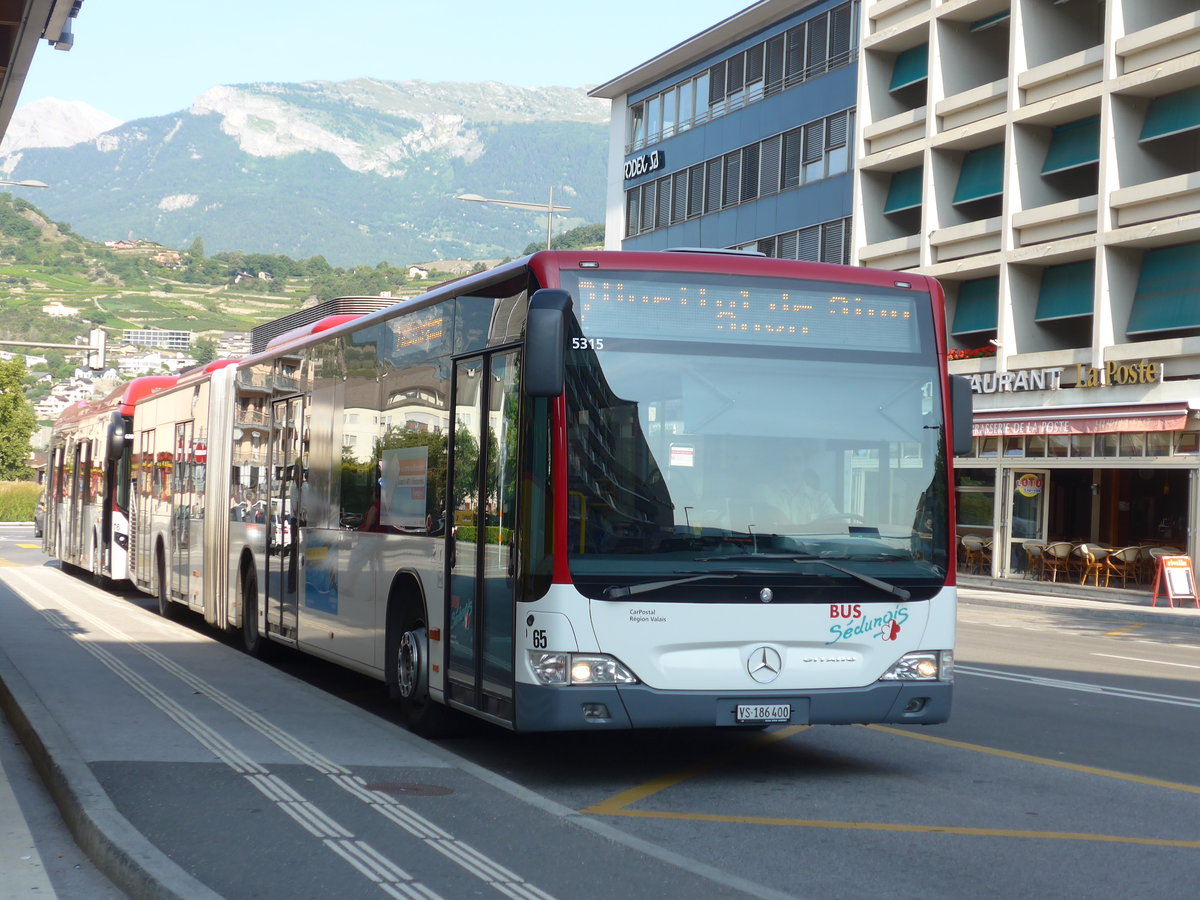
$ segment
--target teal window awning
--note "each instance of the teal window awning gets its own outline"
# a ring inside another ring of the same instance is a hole
[[[1147,141],[1193,130],[1200,128],[1200,86],[1157,97],[1152,100],[1148,107],[1139,140]]]
[[[895,60],[891,79],[888,91],[895,91],[926,80],[928,75],[928,44],[923,44],[898,54]]]
[[[923,166],[912,169],[894,173],[892,177],[886,201],[883,210],[885,214],[895,213],[921,207],[922,201],[922,180]]]
[[[1049,267],[1043,271],[1035,316],[1035,321],[1042,322],[1092,315],[1094,306],[1093,297],[1095,270],[1094,259],[1081,262]]]
[[[1003,192],[1003,162],[1004,144],[998,144],[968,152],[963,159],[952,203],[958,204],[998,196]]]
[[[992,27],[1007,23],[1010,18],[1010,10],[1004,10],[984,18],[973,22],[968,26],[968,30],[972,32],[982,31]]]
[[[999,276],[985,278],[962,282],[959,287],[952,328],[952,334],[957,335],[996,330],[998,321]]]
[[[1042,169],[1043,175],[1056,173],[1099,162],[1099,116],[1058,126],[1052,130],[1050,143]]]
[[[1200,328],[1200,243],[1150,249],[1144,255],[1126,332],[1130,335]]]

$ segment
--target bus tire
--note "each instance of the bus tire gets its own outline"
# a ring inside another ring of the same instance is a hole
[[[260,631],[258,621],[258,613],[259,603],[256,572],[248,566],[243,566],[241,578],[242,622],[242,640],[244,652],[258,660],[265,660],[269,654],[270,642]]]
[[[429,651],[427,630],[414,603],[402,603],[400,611],[394,608],[389,618],[386,640],[385,676],[390,696],[399,703],[401,718],[405,726],[419,735],[431,738],[448,736],[456,732],[456,713],[431,698],[428,687]]]
[[[157,591],[158,611],[161,616],[168,620],[176,620],[179,616],[178,607],[170,600],[167,573],[164,554],[160,544],[156,552]]]

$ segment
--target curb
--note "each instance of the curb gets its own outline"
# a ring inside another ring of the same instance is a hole
[[[79,846],[103,874],[135,900],[221,900],[220,896],[197,880],[146,839],[117,809],[63,730],[5,653],[0,649],[0,708],[5,713]]]
[[[1112,601],[1092,601],[1051,597],[1041,594],[997,591],[993,589],[963,586],[958,587],[958,596],[961,603],[969,605],[985,605],[1019,608],[1035,607],[1094,618],[1143,623],[1153,623],[1200,628],[1200,610],[1165,607],[1134,606]]]

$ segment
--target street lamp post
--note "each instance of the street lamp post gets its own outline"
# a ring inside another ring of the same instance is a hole
[[[0,180],[0,186],[15,186],[41,188],[47,188],[50,186],[43,182],[35,180],[12,181],[6,180]]]
[[[486,198],[476,194],[465,194],[457,195],[455,199],[483,203],[490,203],[524,210],[545,212],[547,217],[547,231],[546,248],[550,250],[552,237],[552,221],[553,213],[569,211],[570,207],[554,206],[554,190],[551,186],[549,193],[549,201],[545,204],[541,204],[529,202]]]

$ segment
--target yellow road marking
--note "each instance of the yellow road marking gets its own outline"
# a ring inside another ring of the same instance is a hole
[[[721,764],[765,745],[777,742],[809,728],[811,726],[790,726],[762,736],[748,745],[720,755],[682,770],[665,775],[639,786],[632,788],[602,802],[583,810],[584,813],[603,814],[619,814],[626,807],[645,798],[710,770]]]
[[[1200,841],[1173,840],[1086,833],[1032,831],[1028,830],[1000,829],[823,820],[813,820],[655,811],[621,810],[609,814],[626,817],[698,821],[792,827],[804,827],[849,830],[1001,837],[1085,841],[1200,849]]]
[[[665,775],[625,791],[580,811],[587,814],[653,819],[851,830],[1078,841],[1200,849],[1200,841],[1147,838],[1107,834],[948,826],[787,818],[629,809],[630,805],[701,774],[739,756],[806,730],[810,726],[792,726],[765,735],[748,745]],[[1055,760],[877,725],[863,726],[880,732],[995,756],[1186,793],[1200,794],[1200,787]]]
[[[21,564],[0,558],[0,567],[19,567]]]
[[[878,725],[862,726],[872,730],[951,747],[1041,765],[1159,788],[1193,794],[1200,794],[1200,786],[1179,783],[1078,764],[989,747]]]
[[[1138,623],[1105,633],[1105,636],[1116,636],[1122,634],[1144,627],[1144,623]]]

